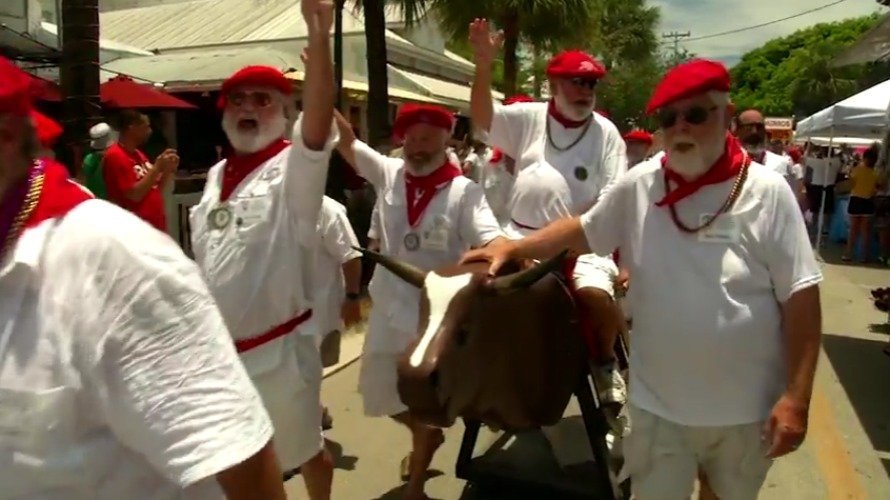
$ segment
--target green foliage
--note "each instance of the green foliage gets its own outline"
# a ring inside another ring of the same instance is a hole
[[[876,14],[832,23],[821,23],[799,31],[785,37],[774,39],[744,55],[740,62],[731,69],[733,82],[732,97],[739,109],[756,108],[771,116],[807,116],[889,77],[890,73],[886,64],[857,65],[840,68],[831,67],[832,59],[878,22],[879,17]]]

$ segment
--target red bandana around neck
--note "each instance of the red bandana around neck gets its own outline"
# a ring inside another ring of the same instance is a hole
[[[25,222],[24,227],[28,228],[33,227],[46,220],[52,219],[63,216],[81,203],[93,198],[90,193],[70,179],[67,169],[62,165],[50,159],[41,159],[44,170],[44,179],[37,205],[31,215]]]
[[[564,127],[570,129],[579,128],[585,125],[588,121],[593,119],[592,115],[586,119],[579,121],[573,120],[563,115],[557,108],[553,99],[548,102],[548,114]]]
[[[233,155],[227,158],[223,174],[220,195],[220,201],[226,201],[232,193],[241,182],[257,168],[264,163],[281,152],[285,148],[290,145],[290,141],[282,139],[277,139],[264,148],[254,153],[239,156]]]
[[[420,177],[413,175],[406,170],[404,174],[405,178],[407,212],[409,225],[413,228],[418,224],[429,204],[438,191],[442,189],[454,179],[462,175],[460,168],[446,160],[446,162],[428,175]]]
[[[724,182],[738,175],[742,168],[750,163],[751,159],[734,136],[727,133],[724,153],[706,173],[694,180],[688,181],[668,167],[668,157],[667,153],[661,160],[663,170],[667,180],[677,185],[675,189],[665,188],[669,189],[664,198],[655,203],[657,207],[670,206],[692,195],[703,187]]]

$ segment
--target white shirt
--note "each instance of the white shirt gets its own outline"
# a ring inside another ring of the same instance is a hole
[[[798,204],[783,178],[759,164],[753,163],[739,198],[732,209],[701,235],[689,235],[676,228],[666,207],[655,207],[665,192],[660,162],[650,161],[632,168],[610,193],[580,219],[593,252],[621,251],[622,265],[628,267],[634,282],[627,297],[634,320],[629,401],[645,410],[685,426],[723,426],[764,421],[785,387],[785,367],[780,305],[796,292],[822,281]],[[675,205],[680,219],[690,226],[699,227],[702,215],[714,212],[725,202],[734,180],[706,187]]]
[[[833,186],[840,170],[840,161],[837,157],[827,158],[808,157],[806,165],[812,169],[812,179],[811,184],[815,186]]]
[[[79,204],[61,220],[48,220],[26,231],[0,269],[0,483],[0,498],[88,500],[114,500],[225,499],[213,475],[244,461],[259,451],[272,438],[272,426],[257,393],[238,358],[225,325],[199,271],[172,240],[125,210],[98,199]]]
[[[315,331],[323,336],[335,330],[342,330],[341,306],[345,298],[345,281],[341,265],[354,259],[361,257],[361,253],[353,248],[359,247],[359,243],[349,221],[346,208],[334,199],[324,196],[318,226],[321,239],[321,246],[316,254],[316,263],[314,267],[314,281],[317,299],[313,308],[313,321],[318,321],[320,325]]]
[[[408,226],[404,160],[384,157],[361,141],[354,141],[353,148],[358,173],[373,185],[378,194],[380,253],[398,258],[425,270],[431,270],[455,264],[470,247],[480,247],[503,234],[485,199],[481,187],[465,177],[456,177],[433,197],[415,228]],[[417,333],[420,295],[418,290],[378,265],[369,288],[374,305],[369,322],[369,329],[365,342],[366,352],[396,353],[404,350]],[[412,251],[407,248],[405,241],[409,234],[419,237],[419,248]]]
[[[487,201],[496,218],[502,225],[508,223],[510,218],[510,198],[515,178],[507,169],[507,159],[506,155],[502,155],[501,160],[495,163],[489,163],[482,171],[480,185],[481,183]]]
[[[794,186],[796,180],[798,179],[793,168],[793,162],[790,157],[774,153],[765,149],[763,159],[764,157],[763,165],[779,174],[787,181],[790,186]]]
[[[258,167],[237,186],[226,202],[220,202],[220,191],[225,160],[210,169],[201,202],[191,209],[192,248],[230,332],[235,339],[255,337],[298,316],[310,308],[315,288],[311,282],[315,263],[314,253],[320,245],[318,226],[330,154],[338,139],[337,130],[333,127],[323,150],[315,151],[306,148],[300,135],[302,123],[298,120],[293,129],[293,143]],[[280,365],[283,347],[289,342],[286,336],[241,354],[242,360],[253,377]],[[214,221],[218,209],[231,211],[231,220],[223,227],[216,227]],[[303,334],[311,326],[319,323],[308,322],[301,326]]]
[[[494,103],[494,114],[489,134],[490,144],[516,160],[517,165],[530,165],[544,159],[564,176],[572,193],[574,214],[580,214],[594,204],[600,197],[604,196],[622,174],[627,171],[626,146],[618,130],[612,122],[597,113],[592,113],[592,120],[584,136],[577,144],[565,151],[560,151],[551,145],[546,132],[548,121],[550,126],[553,141],[559,148],[565,148],[577,140],[584,128],[568,129],[548,115],[548,103],[517,103],[507,106]]]
[[[513,189],[510,205],[510,219],[505,226],[505,231],[511,238],[522,238],[535,230],[543,228],[553,221],[572,216],[572,201],[571,192],[563,176],[555,169],[544,161],[522,169],[517,176]]]

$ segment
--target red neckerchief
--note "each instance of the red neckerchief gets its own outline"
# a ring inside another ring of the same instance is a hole
[[[239,184],[258,167],[279,153],[291,143],[283,139],[277,139],[261,150],[254,153],[239,156],[233,155],[227,159],[224,168],[220,194],[220,201],[226,201]]]
[[[734,136],[727,134],[724,153],[706,173],[692,181],[688,181],[667,166],[669,158],[667,154],[660,160],[667,179],[678,186],[668,191],[663,199],[655,203],[658,207],[674,205],[683,199],[692,195],[704,186],[722,183],[736,176],[745,164],[750,162],[750,157],[741,146],[739,142]]]
[[[60,164],[52,160],[44,158],[40,160],[43,164],[44,170],[44,179],[37,205],[31,215],[25,222],[24,227],[28,228],[33,227],[46,220],[63,216],[81,203],[94,197],[70,179],[67,169]]]
[[[420,220],[427,207],[437,192],[443,188],[455,178],[462,175],[461,169],[446,160],[446,162],[428,175],[420,177],[415,176],[405,170],[405,181],[408,221],[411,228],[415,227]]]
[[[553,100],[551,99],[548,104],[548,114],[564,127],[568,129],[579,128],[585,125],[590,120],[594,118],[592,116],[580,121],[576,121],[564,116],[557,108]]]

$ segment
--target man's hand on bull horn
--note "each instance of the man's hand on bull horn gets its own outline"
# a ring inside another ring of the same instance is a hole
[[[460,264],[465,264],[473,262],[489,262],[490,264],[488,272],[489,276],[495,276],[502,266],[506,263],[515,260],[518,248],[517,241],[506,238],[498,238],[485,247],[469,251],[462,258]]]

